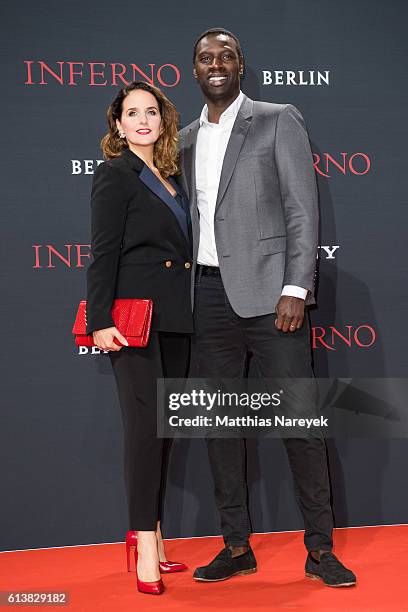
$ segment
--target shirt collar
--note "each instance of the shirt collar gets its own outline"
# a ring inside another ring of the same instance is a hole
[[[236,119],[238,112],[243,100],[244,95],[241,90],[238,96],[231,104],[222,114],[220,117],[219,125],[223,123],[229,119]],[[204,105],[199,120],[200,126],[204,124],[209,125],[216,125],[209,122],[208,117],[208,109],[207,105]]]

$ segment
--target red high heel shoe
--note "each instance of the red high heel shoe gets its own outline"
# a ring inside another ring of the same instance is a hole
[[[135,531],[128,531],[126,534],[126,547],[127,567],[127,571],[130,572],[131,570],[131,560],[130,562],[131,557],[130,556],[131,550],[133,547],[136,551],[137,543],[137,535]]]
[[[184,571],[188,569],[188,568],[184,563],[168,561],[159,563],[160,572],[164,574],[169,573],[174,573]],[[136,551],[137,543],[137,535],[135,531],[128,531],[126,535],[126,545],[127,567],[127,571],[130,572],[131,568],[130,554],[133,547]]]
[[[167,561],[163,562],[159,562],[159,565],[160,573],[165,574],[170,573],[174,573],[184,571],[188,569],[188,568],[186,564],[178,562]]]
[[[147,594],[157,595],[161,595],[165,590],[164,585],[162,579],[156,581],[146,582],[139,580],[137,575],[137,588],[139,592]],[[136,576],[137,574],[137,565],[138,553],[136,547],[135,552],[135,556]]]

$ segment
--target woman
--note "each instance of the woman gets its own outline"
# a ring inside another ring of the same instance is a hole
[[[159,574],[186,569],[185,565],[166,561],[160,527],[170,440],[158,439],[156,435],[156,379],[160,377],[186,378],[189,358],[190,336],[193,328],[190,299],[191,247],[188,203],[172,175],[177,174],[177,113],[175,108],[159,89],[143,82],[133,82],[118,93],[107,112],[109,131],[100,143],[106,160],[95,172],[92,191],[92,248],[93,260],[88,269],[87,334],[92,333],[95,345],[109,353],[117,385],[124,426],[125,472],[129,506],[130,528],[126,539],[129,570],[129,547],[135,545],[139,592],[161,594],[164,588]],[[145,348],[131,348],[115,326],[110,312],[114,298],[151,298],[153,302],[153,315],[149,345]]]

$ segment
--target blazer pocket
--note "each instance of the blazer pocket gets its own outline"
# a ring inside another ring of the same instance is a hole
[[[286,236],[285,235],[281,236],[277,236],[260,239],[259,241],[261,253],[264,255],[269,255],[277,253],[286,251]]]

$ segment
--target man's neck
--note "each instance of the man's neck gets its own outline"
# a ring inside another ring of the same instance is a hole
[[[226,109],[236,100],[240,93],[240,90],[232,96],[228,98],[224,98],[219,100],[210,100],[206,97],[205,100],[208,110],[208,120],[210,123],[214,123],[218,124],[221,116]]]

